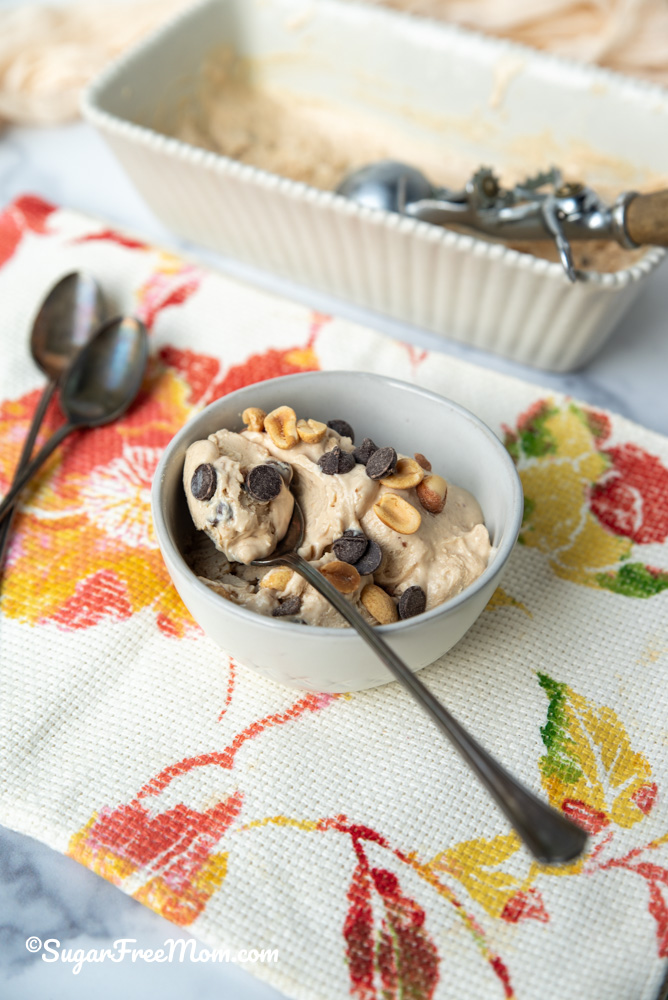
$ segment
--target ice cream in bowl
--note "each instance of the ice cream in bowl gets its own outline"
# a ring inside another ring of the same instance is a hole
[[[516,540],[522,517],[522,490],[512,460],[495,434],[470,412],[443,397],[404,382],[363,372],[315,372],[286,376],[242,388],[214,402],[188,422],[165,449],[153,482],[152,507],[158,541],[170,575],[183,601],[206,634],[237,661],[282,684],[304,689],[334,692],[359,690],[391,681],[388,669],[324,596],[290,566],[257,565],[275,552],[286,534],[298,501],[304,529],[298,553],[337,590],[415,671],[437,659],[463,637],[493,595]]]

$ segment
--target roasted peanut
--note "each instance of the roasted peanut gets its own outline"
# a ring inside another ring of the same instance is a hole
[[[321,567],[320,571],[331,584],[342,594],[351,594],[356,590],[360,583],[360,576],[357,570],[351,565],[338,560],[334,560]]]
[[[260,582],[260,587],[267,589],[273,589],[279,591],[285,590],[293,575],[293,571],[286,567],[278,567],[271,570],[264,576]]]
[[[425,473],[423,469],[415,459],[403,457],[398,459],[395,470],[391,475],[381,478],[380,482],[393,489],[409,489],[418,485],[424,477]]]
[[[278,448],[285,450],[289,449],[298,443],[297,422],[295,411],[287,406],[281,406],[268,413],[264,420],[265,429]]]
[[[363,589],[361,595],[361,602],[368,612],[381,624],[389,624],[397,621],[399,616],[396,604],[386,591],[374,584],[368,584]]]
[[[262,409],[255,407],[249,407],[244,410],[242,414],[242,421],[247,425],[249,430],[255,432],[262,432],[264,429],[264,422],[266,415]]]
[[[438,514],[443,510],[447,496],[447,482],[439,475],[432,474],[425,477],[417,487],[416,492],[419,500],[424,509],[434,514]]]
[[[421,453],[415,453],[414,457],[417,463],[427,472],[431,472],[432,466],[428,459]]]
[[[300,419],[297,424],[297,432],[301,440],[307,443],[317,443],[322,440],[326,433],[328,427],[324,423],[311,419],[306,420]]]
[[[418,510],[402,497],[392,493],[385,493],[373,507],[374,512],[384,524],[401,534],[411,534],[417,531],[421,523],[421,516]]]

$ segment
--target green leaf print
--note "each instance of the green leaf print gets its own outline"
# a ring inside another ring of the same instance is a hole
[[[546,674],[538,673],[538,680],[550,700],[548,704],[546,725],[540,729],[541,735],[548,752],[540,761],[541,770],[546,777],[555,776],[565,783],[575,783],[583,776],[577,760],[575,743],[568,733],[569,722],[566,706],[568,695],[567,685],[555,681]]]
[[[596,579],[601,587],[626,597],[647,598],[654,596],[668,588],[668,573],[660,570],[655,570],[640,563],[625,563],[617,572],[597,574]]]

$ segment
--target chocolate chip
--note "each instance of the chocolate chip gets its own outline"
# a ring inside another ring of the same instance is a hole
[[[280,604],[272,610],[272,616],[275,617],[291,616],[297,614],[301,608],[301,598],[297,595],[292,595],[288,597]]]
[[[397,455],[395,450],[390,447],[385,447],[377,450],[373,453],[366,464],[366,471],[368,476],[375,480],[381,479],[393,473],[396,466],[397,460]]]
[[[339,461],[339,468],[338,470],[339,474],[344,474],[350,472],[355,467],[356,463],[352,453],[342,451]]]
[[[383,555],[380,546],[373,540],[369,540],[366,550],[361,558],[354,565],[360,575],[371,574],[375,572],[381,564]]]
[[[359,534],[349,535],[345,534],[333,542],[333,550],[338,560],[351,564],[356,564],[363,556],[366,550],[368,543],[366,536],[360,532]]]
[[[279,495],[284,481],[277,467],[273,465],[266,464],[252,467],[246,476],[245,485],[247,491],[254,500],[261,503],[266,503],[271,501]]]
[[[340,436],[349,438],[354,444],[354,431],[350,425],[345,420],[335,419],[327,422],[327,426],[337,432]]]
[[[357,463],[366,465],[371,455],[378,450],[378,446],[369,438],[365,438],[360,446],[354,449],[353,454]]]
[[[336,447],[325,453],[318,459],[318,465],[324,474],[329,475],[335,475],[338,471],[339,457],[341,453],[340,448]]]
[[[205,464],[200,464],[195,470],[192,477],[190,486],[191,492],[194,498],[201,501],[208,501],[214,494],[216,490],[217,480],[216,472],[212,464],[207,463]]]
[[[344,474],[352,470],[356,464],[352,454],[341,450],[337,445],[335,447],[321,456],[318,461],[318,464],[324,474],[329,475]]]
[[[404,591],[401,596],[398,603],[398,611],[400,619],[406,619],[422,613],[426,607],[426,596],[422,588],[418,586],[411,586]]]

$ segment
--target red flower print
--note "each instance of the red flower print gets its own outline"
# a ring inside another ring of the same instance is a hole
[[[127,589],[124,583],[113,570],[103,569],[76,583],[74,594],[52,615],[53,620],[60,626],[66,629],[79,629],[91,627],[109,617],[119,620],[125,620],[131,617],[132,609]]]
[[[46,233],[46,221],[50,214],[56,210],[55,206],[35,196],[24,196],[16,200],[0,213],[0,266],[7,262],[13,255],[26,231],[30,231],[41,234]]]
[[[656,922],[656,931],[657,949],[659,957],[664,958],[668,957],[668,910],[661,886],[666,884],[666,871],[661,869],[659,875],[653,879],[648,876],[648,884],[650,896],[648,910]]]
[[[172,346],[165,346],[160,351],[160,358],[165,364],[178,372],[189,387],[190,394],[188,402],[193,405],[198,404],[205,397],[220,369],[220,363],[217,358],[191,351],[179,349]]]
[[[199,289],[203,275],[199,269],[191,265],[187,265],[172,258],[166,258],[162,266],[157,269],[137,292],[136,314],[144,323],[148,330],[152,329],[159,314],[167,308],[182,305]]]
[[[603,452],[611,460],[611,468],[591,489],[590,506],[597,519],[614,534],[628,537],[638,544],[662,543],[668,536],[668,471],[657,458],[633,443],[626,443]]]
[[[609,825],[610,821],[605,812],[594,809],[583,801],[571,799],[566,799],[562,802],[561,809],[566,815],[586,831],[591,834],[595,834],[604,828]]]
[[[642,786],[631,796],[632,800],[641,812],[646,815],[650,813],[654,805],[658,792],[657,784],[653,782]]]
[[[286,350],[270,349],[262,353],[252,355],[243,363],[230,368],[225,375],[212,389],[211,398],[215,399],[245,386],[277,377],[307,370],[318,370],[318,359],[310,348],[296,348]]]
[[[343,931],[346,942],[352,995],[359,1000],[395,1000],[408,994],[416,1000],[429,1000],[433,995],[438,979],[438,954],[432,939],[425,930],[425,911],[413,900],[403,894],[396,876],[386,869],[368,867],[366,856],[358,847],[359,863],[354,872],[348,896],[350,904]],[[380,925],[376,928],[372,900],[374,893],[383,906]],[[374,985],[377,976],[379,991]]]
[[[133,896],[175,923],[185,927],[200,915],[211,896],[223,882],[227,865],[227,854],[216,850],[216,845],[242,808],[242,794],[237,791],[208,809],[198,811],[180,803],[170,809],[155,814],[136,801],[113,809],[104,809],[71,839],[68,854],[119,886],[130,875],[139,871],[146,880]]]
[[[506,902],[500,918],[509,923],[517,923],[524,920],[533,919],[546,924],[550,920],[541,895],[537,888],[533,887],[526,891],[519,891]]]
[[[99,232],[87,234],[73,241],[75,243],[95,242],[100,241],[111,242],[126,248],[134,250],[147,250],[148,248],[144,242],[127,236],[112,229],[106,229]]]
[[[333,695],[308,693],[286,710],[257,719],[240,732],[225,749],[184,759],[168,766],[147,782],[131,802],[101,809],[70,839],[68,854],[118,886],[131,876],[142,884],[133,892],[134,897],[179,925],[188,925],[200,915],[211,897],[223,883],[227,868],[227,852],[219,849],[218,843],[240,813],[243,805],[243,794],[239,789],[201,811],[182,802],[161,811],[158,797],[175,777],[181,777],[194,769],[211,765],[229,770],[234,767],[236,754],[247,741],[258,737],[268,728],[292,723],[304,713],[318,711],[332,700]],[[221,719],[233,698],[235,667],[230,662],[230,674]]]

